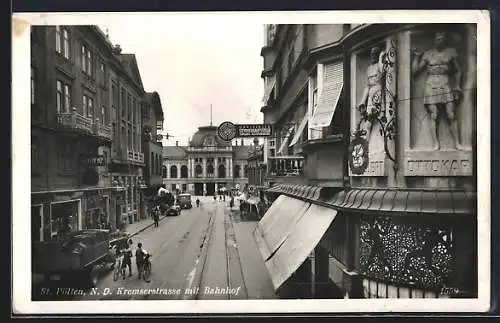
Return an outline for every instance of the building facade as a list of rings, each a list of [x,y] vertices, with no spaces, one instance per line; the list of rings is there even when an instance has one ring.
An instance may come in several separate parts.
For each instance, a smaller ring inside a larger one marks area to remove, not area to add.
[[[152,195],[159,187],[162,183],[162,178],[161,173],[163,148],[162,143],[162,137],[158,132],[163,130],[164,115],[159,94],[156,91],[151,93],[146,93],[142,111],[142,117],[143,131],[142,136],[145,160],[145,166],[143,170],[145,185],[148,187],[144,194]]]
[[[273,203],[259,225],[255,235],[277,290],[304,297],[399,298],[473,297],[477,294],[476,169],[476,41],[474,24],[389,24],[338,25],[280,25],[267,27],[270,37],[263,49],[266,101],[262,110],[265,120],[276,125],[278,137],[267,140],[265,161],[271,171],[273,155],[303,156],[303,175],[285,176],[277,182],[274,172],[268,172],[268,181],[278,183],[266,191]],[[293,286],[298,281],[310,287],[305,295]],[[290,257],[290,250],[299,240],[304,249]],[[288,233],[282,232],[265,218],[273,217]],[[281,166],[277,168],[294,174],[292,162]],[[455,295],[441,294],[442,286],[458,291]],[[295,209],[295,220],[281,216]],[[265,237],[262,232],[273,231],[274,238]],[[314,235],[305,233],[308,226],[314,229]],[[287,270],[276,266],[277,262],[286,264]]]
[[[241,141],[241,145],[233,145],[220,139],[217,135],[215,126],[201,126],[192,137],[188,146],[164,146],[163,151],[163,161],[162,170],[163,182],[168,190],[175,192],[185,192],[200,196],[205,195],[213,195],[223,189],[230,190],[234,188],[243,190],[248,185],[248,174],[247,159],[250,148]]]
[[[140,203],[139,198],[130,188],[140,183],[144,162],[140,140],[141,123],[140,118],[140,104],[143,94],[142,86],[133,55],[125,57],[118,51],[97,26],[37,26],[31,28],[31,147],[32,241],[45,241],[64,231],[99,227],[107,223],[116,228],[122,221],[137,218],[132,214]]]

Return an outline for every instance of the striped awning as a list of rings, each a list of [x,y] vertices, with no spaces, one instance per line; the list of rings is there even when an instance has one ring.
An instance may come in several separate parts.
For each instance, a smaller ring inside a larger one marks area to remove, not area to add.
[[[378,213],[382,212],[397,215],[429,215],[434,214],[457,215],[475,214],[477,211],[477,193],[464,191],[427,190],[395,189],[370,189],[359,188],[341,191],[327,202],[335,208],[341,210],[369,213],[371,212]]]
[[[289,195],[310,200],[316,200],[320,198],[321,187],[317,186],[299,185],[281,184],[277,184],[267,190],[267,192],[278,193]]]
[[[291,146],[295,145],[298,141],[308,121],[308,117],[307,113],[306,113],[303,118],[297,130],[296,130],[293,138],[289,145],[290,146]]]

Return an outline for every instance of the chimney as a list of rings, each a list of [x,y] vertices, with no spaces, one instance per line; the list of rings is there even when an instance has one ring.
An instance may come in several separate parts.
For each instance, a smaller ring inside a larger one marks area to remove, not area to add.
[[[121,54],[121,52],[122,50],[120,45],[118,44],[116,44],[113,48],[113,53],[117,55]]]
[[[174,145],[178,146],[178,141],[174,142],[177,143]]]

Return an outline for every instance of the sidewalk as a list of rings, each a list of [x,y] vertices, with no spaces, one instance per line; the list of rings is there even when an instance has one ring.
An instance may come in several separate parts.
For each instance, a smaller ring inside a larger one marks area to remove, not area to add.
[[[130,234],[131,238],[132,237],[140,233],[150,227],[154,225],[154,220],[150,217],[147,218],[130,224],[127,224],[127,226],[125,229],[126,232]],[[161,215],[159,219],[159,223],[160,222],[167,216]]]
[[[277,299],[270,276],[259,251],[253,236],[253,231],[258,221],[238,221],[239,217],[239,211],[233,210],[231,213],[238,251],[242,267],[245,284],[247,291],[247,295],[248,299]]]

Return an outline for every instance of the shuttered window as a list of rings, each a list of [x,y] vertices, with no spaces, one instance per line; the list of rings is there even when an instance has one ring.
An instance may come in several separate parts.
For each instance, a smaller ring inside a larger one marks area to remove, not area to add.
[[[322,77],[323,77],[323,86],[320,93],[318,105],[314,112],[311,122],[311,128],[319,128],[326,127],[330,125],[342,91],[343,85],[343,65],[341,61],[329,64],[325,64]]]

